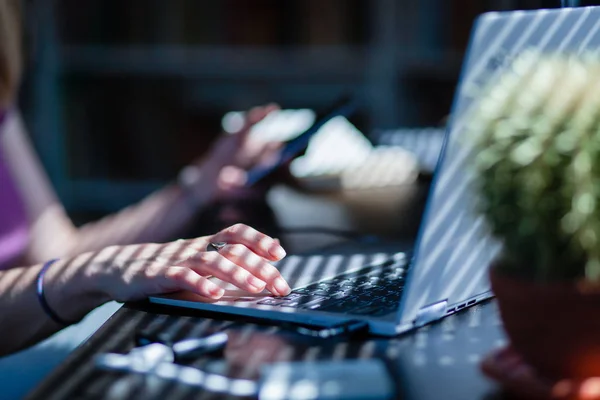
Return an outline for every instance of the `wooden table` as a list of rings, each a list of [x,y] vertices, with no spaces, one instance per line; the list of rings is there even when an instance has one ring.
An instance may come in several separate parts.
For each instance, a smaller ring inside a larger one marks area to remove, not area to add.
[[[125,353],[134,347],[134,333],[145,328],[162,332],[174,340],[225,330],[231,338],[222,356],[202,357],[192,362],[191,366],[239,378],[258,379],[261,364],[279,361],[302,360],[333,360],[378,358],[383,360],[397,388],[398,397],[410,399],[491,399],[500,396],[495,385],[484,378],[479,371],[477,364],[486,352],[503,344],[504,340],[495,305],[492,301],[471,308],[413,333],[391,339],[380,338],[326,339],[310,338],[276,327],[224,320],[202,312],[186,313],[144,303],[126,305],[36,388],[29,394],[28,399],[151,399],[224,398],[223,394],[210,393],[179,383],[132,374],[100,371],[94,365],[94,357],[100,353],[110,352]],[[406,246],[406,236],[414,235],[427,189],[422,185],[416,185],[369,196],[359,193],[340,195],[311,195],[284,188],[276,188],[269,196],[269,201],[280,225],[315,224],[354,229],[389,236],[391,244],[400,249]],[[296,238],[289,242],[298,249],[315,245],[309,240]]]

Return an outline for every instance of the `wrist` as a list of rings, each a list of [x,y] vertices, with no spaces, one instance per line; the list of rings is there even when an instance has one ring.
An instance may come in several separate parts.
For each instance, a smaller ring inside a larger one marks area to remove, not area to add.
[[[105,268],[106,264],[96,259],[99,253],[86,253],[73,258],[58,260],[49,267],[43,277],[43,291],[48,307],[64,321],[79,321],[90,311],[111,299],[101,289],[101,279],[97,279],[101,270]]]
[[[48,303],[45,289],[47,285],[45,285],[45,275],[50,267],[52,267],[59,259],[54,259],[44,263],[42,267],[39,271],[37,275],[36,284],[36,289],[38,301],[40,306],[45,313],[47,317],[54,321],[57,324],[65,326],[71,325],[71,324],[77,322],[74,320],[67,320],[63,318],[55,312],[53,308]]]

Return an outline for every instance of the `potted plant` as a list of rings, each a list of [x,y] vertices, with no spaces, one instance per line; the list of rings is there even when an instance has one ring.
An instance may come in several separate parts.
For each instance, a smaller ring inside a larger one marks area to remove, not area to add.
[[[600,58],[594,55],[546,54],[531,51],[520,55],[489,86],[474,107],[468,123],[469,141],[474,141],[475,187],[480,208],[493,235],[501,241],[503,250],[490,268],[490,277],[506,332],[515,351],[542,376],[554,381],[564,378],[579,379],[600,375]]]

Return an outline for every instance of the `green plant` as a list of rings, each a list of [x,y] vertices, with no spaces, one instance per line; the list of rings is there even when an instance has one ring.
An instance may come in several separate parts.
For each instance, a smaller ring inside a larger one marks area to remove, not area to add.
[[[503,251],[499,264],[503,271],[543,282],[551,281],[585,279],[592,282],[600,282],[600,59],[597,55],[545,54],[531,51],[522,54],[488,87],[470,115],[468,129],[475,141],[475,182],[481,209],[493,234],[503,242]]]

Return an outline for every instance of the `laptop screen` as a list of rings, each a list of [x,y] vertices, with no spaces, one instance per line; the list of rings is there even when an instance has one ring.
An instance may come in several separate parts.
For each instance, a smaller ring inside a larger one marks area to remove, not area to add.
[[[408,287],[401,308],[403,322],[413,321],[422,307],[444,300],[448,300],[448,307],[489,290],[487,274],[489,264],[499,251],[501,245],[489,235],[482,217],[476,214],[476,200],[472,185],[474,176],[470,169],[470,163],[473,158],[473,148],[465,136],[466,114],[471,105],[483,86],[499,75],[517,54],[532,48],[549,51],[559,50],[573,52],[598,48],[600,44],[600,7],[483,14],[475,26],[452,111],[452,119],[441,155],[415,249],[415,257],[408,278]]]

